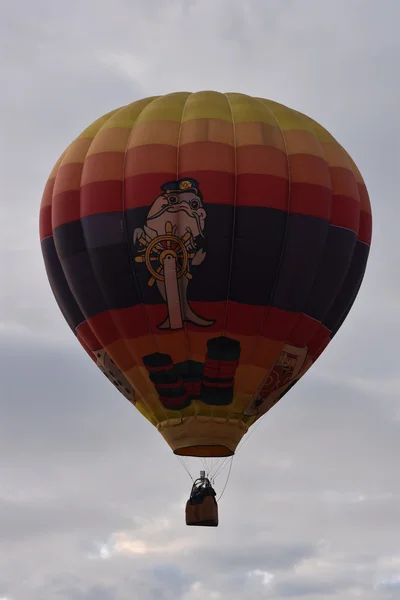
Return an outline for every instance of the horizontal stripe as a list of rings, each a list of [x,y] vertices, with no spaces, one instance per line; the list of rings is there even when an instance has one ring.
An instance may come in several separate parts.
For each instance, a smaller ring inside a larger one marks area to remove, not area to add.
[[[55,183],[54,187],[53,196],[63,192],[71,190],[79,190],[81,185],[81,179],[82,173],[83,163],[77,162],[79,163],[69,163],[65,165],[60,166],[55,179]]]
[[[171,172],[175,174],[172,178],[176,178],[177,160],[178,155],[176,146],[155,144],[153,145],[141,146],[132,148],[126,153],[125,174],[125,178],[129,178],[136,175],[155,173]]]
[[[230,326],[224,330],[225,334],[245,337],[256,338],[260,336],[270,340],[287,343],[301,347],[305,346],[321,326],[319,322],[303,314],[291,313],[271,307],[256,307],[258,314],[257,320],[253,315],[254,307],[241,305],[230,301],[227,306],[231,316]],[[168,339],[173,339],[178,333],[165,330],[157,329],[157,323],[164,319],[166,308],[164,304],[149,306],[138,305],[134,307],[111,311],[105,311],[89,319],[80,325],[77,332],[89,347],[95,349],[98,342],[93,332],[101,333],[101,337],[105,345],[109,345],[120,339],[132,340],[138,338],[151,337],[153,330],[168,343]],[[188,329],[191,333],[191,340],[196,339],[196,333],[211,340],[222,332],[221,322],[199,333],[199,329],[188,323]],[[195,309],[209,316],[222,312],[218,303],[193,303]],[[185,337],[181,337],[181,343],[185,346]],[[118,336],[115,332],[115,325],[118,329]]]
[[[88,156],[84,164],[83,172],[82,173],[81,186],[91,183],[103,181],[116,180],[122,181],[124,177],[125,156],[125,152],[104,152]]]
[[[330,189],[323,186],[300,182],[292,182],[290,185],[290,202],[288,206],[289,211],[294,214],[311,216],[330,221],[332,216],[332,194]]]
[[[321,144],[313,132],[302,130],[290,130],[285,132],[284,136],[285,144],[285,148],[288,155],[313,155],[328,162],[322,148]]]
[[[269,124],[273,126],[278,125],[270,106],[256,98],[251,97],[243,94],[235,93],[230,93],[225,95],[229,101],[234,118],[235,123],[258,122]]]
[[[233,147],[235,143],[235,134],[233,124],[219,119],[212,118],[210,119],[198,119],[186,120],[182,125],[179,142],[180,146],[193,143],[202,143],[206,142],[224,144]]]
[[[54,199],[54,204],[57,208],[53,216],[53,227],[90,215],[99,213],[120,211],[122,206],[122,183],[117,180],[83,185],[80,198],[78,190],[71,190],[57,195]],[[359,222],[358,203],[354,199],[337,196],[331,197],[330,191],[325,188],[308,184],[294,183],[291,189],[290,210],[294,213],[314,216],[330,220],[333,224],[357,231]],[[242,175],[237,178],[237,206],[256,206],[284,210],[288,209],[288,183],[284,179],[260,175]],[[160,186],[174,174],[168,173],[155,176],[142,176],[126,182],[125,208],[130,208],[151,205],[155,198],[161,193]],[[218,204],[233,204],[235,179],[227,174],[215,173],[202,173],[198,178],[207,205],[214,198]],[[363,216],[363,229],[359,236],[369,244],[370,238],[370,228],[365,231],[365,227],[371,222],[370,217],[367,224]],[[44,228],[46,216],[51,210],[41,216]],[[47,220],[46,235],[51,234]]]
[[[125,153],[132,130],[131,128],[112,127],[108,127],[100,130],[93,140],[88,152],[87,156],[103,153]]]
[[[360,200],[361,210],[367,214],[371,214],[371,208],[369,196],[365,184],[361,183],[358,183],[358,189]]]
[[[237,207],[236,212],[236,227],[233,250],[233,269],[231,275],[229,296],[231,300],[243,304],[266,306],[270,304],[290,312],[310,311],[311,316],[323,314],[352,258],[355,235],[346,229],[332,227],[324,220],[267,209]],[[150,276],[144,264],[132,263],[133,255],[138,251],[132,246],[130,251],[125,240],[133,240],[134,230],[144,227],[147,207],[126,212],[128,239],[125,230],[125,220],[121,213],[96,215],[56,228],[54,234],[59,257],[70,278],[75,293],[85,307],[84,312],[91,316],[99,312],[99,307],[115,309],[143,303],[153,305],[159,304],[160,297],[156,286],[150,287],[148,283]],[[231,258],[231,245],[233,226],[233,207],[208,205],[204,245],[206,259],[200,267],[193,267],[193,278],[188,287],[189,300],[200,302],[223,302],[227,297]],[[90,293],[88,299],[84,298],[91,281],[96,289],[99,283],[103,290],[101,300]],[[310,295],[321,299],[308,308],[307,299]],[[278,281],[276,279],[279,263],[280,267]],[[286,239],[283,256],[282,251],[286,234]]]
[[[285,153],[286,155],[286,149],[284,139],[281,132],[275,120],[273,124],[260,122],[235,122],[235,137],[236,147],[238,148],[242,146],[251,145],[263,146],[264,145],[275,148]]]
[[[334,194],[332,197],[332,209],[330,221],[332,224],[349,229],[355,232],[358,232],[360,224],[360,204],[358,198],[356,198]]]
[[[70,288],[63,271],[55,246],[53,236],[45,238],[41,243],[42,253],[50,286],[56,299],[58,305],[65,319],[72,330],[75,331],[76,327],[85,320],[85,318],[76,301],[73,292]]]
[[[322,158],[308,154],[293,154],[288,157],[289,161],[290,176],[291,182],[309,183],[330,189],[331,189],[331,179],[329,169],[326,161]]]
[[[334,194],[351,197],[358,201],[359,201],[359,195],[356,181],[353,173],[348,169],[340,167],[330,167],[329,171],[332,187],[332,191]]]
[[[321,142],[317,140],[320,145],[323,152],[324,157],[331,169],[337,167],[347,169],[353,172],[352,165],[347,154],[343,148],[336,142]]]
[[[52,202],[54,186],[55,182],[55,177],[53,177],[48,179],[45,186],[42,197],[41,202],[41,208],[44,208],[48,206],[51,206]]]
[[[129,209],[145,207],[149,208],[154,201],[161,193],[161,186],[166,182],[176,179],[176,171],[170,171],[159,173],[139,175],[125,179],[125,209]],[[231,204],[234,197],[234,189],[235,179],[233,175],[228,173],[213,172],[194,173],[205,201],[208,205],[214,196],[219,204]],[[178,175],[185,177],[192,176],[182,172]]]
[[[232,111],[231,106],[226,95],[218,92],[210,91],[200,91],[189,95],[185,104],[182,119],[183,122],[193,119],[206,118],[215,118],[229,122],[232,122]]]
[[[39,234],[41,242],[45,237],[52,235],[52,230],[53,230],[52,226],[51,217],[52,209],[51,205],[47,205],[40,208],[39,219]]]
[[[237,175],[246,174],[265,174],[288,179],[288,160],[286,154],[280,150],[266,145],[262,146],[254,145],[247,145],[236,148],[236,163],[237,161],[236,172]]]
[[[345,317],[348,313],[354,301],[359,289],[364,276],[367,261],[369,253],[369,249],[367,245],[357,240],[353,255],[352,260],[343,283],[338,293],[332,306],[324,320],[324,324],[335,334],[341,325]]]
[[[69,164],[80,163],[84,163],[86,157],[89,149],[92,143],[92,138],[78,137],[80,138],[75,139],[72,143],[68,148],[61,164],[65,166]]]
[[[361,211],[360,216],[360,221],[358,239],[368,245],[370,245],[372,236],[372,215],[364,211]]]
[[[179,150],[179,161],[178,163],[180,172],[199,171],[220,171],[235,174],[235,152],[232,146],[211,142],[198,142],[190,144],[180,145]]]
[[[81,214],[81,194],[79,189],[75,190],[68,190],[54,195],[52,206],[52,228],[54,229],[61,225],[74,221],[79,221]]]
[[[94,182],[86,185],[81,188],[81,217],[103,213],[121,211],[123,206],[123,182],[115,180],[113,181]]]

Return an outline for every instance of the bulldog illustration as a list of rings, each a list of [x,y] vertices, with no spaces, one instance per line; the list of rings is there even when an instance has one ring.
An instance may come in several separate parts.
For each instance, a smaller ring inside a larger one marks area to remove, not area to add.
[[[187,301],[187,290],[189,282],[192,277],[191,267],[200,265],[206,257],[205,251],[199,246],[199,242],[204,236],[206,213],[197,181],[190,178],[167,182],[161,186],[161,194],[155,199],[148,212],[143,229],[139,228],[135,229],[133,235],[133,243],[139,246],[135,262],[145,262],[150,275],[149,286],[155,283],[168,308],[168,316],[158,327],[162,329],[180,329],[183,325],[183,320],[202,327],[207,327],[213,324],[215,320],[208,320],[196,314]]]

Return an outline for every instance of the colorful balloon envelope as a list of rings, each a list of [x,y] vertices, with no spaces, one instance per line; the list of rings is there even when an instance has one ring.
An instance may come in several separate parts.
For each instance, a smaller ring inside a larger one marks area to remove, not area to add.
[[[104,115],[83,131],[58,160],[45,187],[40,214],[41,245],[49,281],[59,307],[81,345],[113,385],[157,428],[176,455],[215,457],[230,456],[253,423],[267,412],[310,368],[342,325],[360,289],[368,258],[372,223],[368,194],[361,175],[349,155],[323,127],[305,115],[270,100],[240,94],[205,91],[196,93],[183,92],[142,99]]]

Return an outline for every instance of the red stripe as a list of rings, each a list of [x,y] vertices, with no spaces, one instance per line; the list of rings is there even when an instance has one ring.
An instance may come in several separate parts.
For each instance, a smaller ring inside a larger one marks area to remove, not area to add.
[[[357,233],[359,229],[360,219],[360,204],[358,199],[349,196],[333,195],[331,224],[349,229]]]
[[[321,326],[320,322],[304,314],[299,314],[293,329],[288,336],[287,342],[295,346],[300,347],[306,347],[310,339],[312,339]]]
[[[169,389],[174,390],[183,387],[183,384],[182,379],[179,379],[178,382],[174,383],[168,383],[158,382],[155,384],[156,388],[165,389]]]
[[[109,181],[95,182],[84,185],[81,189],[81,204],[80,209],[82,217],[101,213],[122,211],[123,201],[123,181],[110,180]]]
[[[163,396],[160,396],[160,400],[163,405],[168,409],[169,408],[179,408],[184,404],[187,402],[187,394],[185,394],[185,395],[177,397],[172,398]]]
[[[79,325],[76,329],[76,333],[79,340],[83,342],[91,351],[95,351],[101,349],[102,347],[99,341],[93,332],[87,320]]]
[[[127,177],[124,182],[124,188],[125,200],[124,205],[126,210],[146,206],[150,206],[153,202],[161,193],[161,186],[168,181],[176,179],[176,172],[169,172],[165,173],[157,173],[143,174],[130,177]]]
[[[308,343],[308,347],[309,353],[313,360],[317,360],[316,359],[326,347],[330,341],[331,331],[323,325],[321,324],[310,341]]]
[[[360,223],[359,228],[358,239],[370,246],[372,235],[372,215],[364,211],[361,211],[360,216]]]
[[[53,229],[59,226],[70,222],[80,220],[80,189],[75,190],[70,190],[59,193],[54,196],[53,200],[52,223]]]
[[[51,220],[52,216],[52,205],[48,205],[44,206],[40,209],[39,218],[39,230],[40,240],[41,240],[52,235],[53,231]]]
[[[233,381],[225,382],[215,381],[211,382],[203,380],[202,385],[208,388],[229,388],[233,387]]]
[[[230,322],[226,332],[235,335],[246,335],[250,337],[261,336],[270,339],[289,343],[300,346],[305,345],[319,323],[310,317],[302,314],[289,312],[273,307],[257,307],[229,302],[229,310]],[[157,305],[140,305],[123,309],[103,312],[89,319],[88,323],[90,327],[86,329],[87,325],[81,324],[76,331],[84,338],[89,347],[95,349],[96,345],[96,335],[102,347],[106,346],[119,339],[132,339],[149,335],[150,333],[147,320],[143,318],[145,308],[150,325],[150,329],[164,336],[170,335],[170,330],[160,330],[156,327],[164,320],[167,314],[166,305],[164,303]],[[222,331],[224,324],[226,302],[192,302],[193,309],[199,314],[208,318],[218,317],[216,323],[206,329],[212,338],[212,333]],[[187,329],[198,333],[198,326],[187,323]],[[220,365],[227,365],[226,361],[219,361]],[[257,320],[254,319],[254,312],[257,312]]]
[[[288,201],[289,187],[288,180],[285,178],[264,174],[242,174],[237,176],[237,206],[250,206],[271,208],[286,211],[288,207]],[[232,204],[232,196],[230,202]]]
[[[290,213],[312,216],[323,219],[330,220],[332,208],[332,193],[330,189],[324,186],[302,182],[292,182],[290,189]]]

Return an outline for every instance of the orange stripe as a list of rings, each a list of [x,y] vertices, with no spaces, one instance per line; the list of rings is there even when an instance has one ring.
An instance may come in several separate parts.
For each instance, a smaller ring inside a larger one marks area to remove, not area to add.
[[[274,126],[270,124],[257,122],[243,122],[241,123],[235,123],[235,128],[236,146],[238,147],[244,145],[265,145],[273,147],[286,153],[284,140],[281,132],[278,126]]]
[[[117,180],[122,181],[124,174],[125,153],[121,152],[102,152],[104,153],[95,154],[87,157],[83,168],[81,185],[85,185],[89,183],[104,181]]]
[[[60,193],[70,190],[76,190],[80,188],[83,163],[69,163],[60,167],[58,171],[56,176],[53,194],[54,196]]]
[[[129,144],[128,149],[135,148],[139,146],[158,144],[174,146],[178,145],[180,126],[180,122],[155,120],[139,123],[134,126]]]
[[[235,174],[235,153],[233,147],[229,145],[212,142],[194,142],[196,143],[185,144],[179,147],[179,170],[186,172],[192,170],[205,171],[210,170],[231,173]]]
[[[288,179],[288,166],[287,157],[285,153],[277,149],[270,146],[252,146],[248,145],[237,148],[237,174],[249,173],[254,174],[266,174]]]
[[[151,144],[151,145],[140,146],[130,149],[126,155],[125,178],[143,174],[155,173],[174,172],[176,178],[177,160],[177,147],[162,144],[158,145]]]
[[[208,119],[202,118],[185,121],[182,125],[180,140],[180,145],[199,142],[212,142],[225,144],[233,146],[234,142],[234,131],[231,123],[218,119]]]
[[[329,171],[330,173],[332,185],[332,193],[342,196],[346,196],[352,198],[359,203],[359,195],[355,178],[351,170],[345,168],[339,167],[330,167]]]
[[[55,182],[55,178],[50,178],[46,183],[42,197],[41,204],[41,208],[48,207],[46,206],[51,206],[52,202],[53,193]]]
[[[324,159],[308,154],[294,154],[289,156],[290,172],[290,177],[292,182],[297,182],[308,183],[323,186],[329,189],[331,188],[331,180],[328,165]]]
[[[364,183],[357,183],[358,191],[360,199],[360,202],[361,210],[365,212],[366,213],[371,215],[371,206],[368,192],[366,187]]]
[[[289,130],[284,133],[286,144],[288,154],[310,154],[325,159],[323,150],[319,141],[314,133],[304,130]]]
[[[125,152],[129,138],[131,134],[131,128],[113,127],[106,127],[108,128],[101,129],[98,134],[94,138],[89,150],[88,156],[105,152]]]

